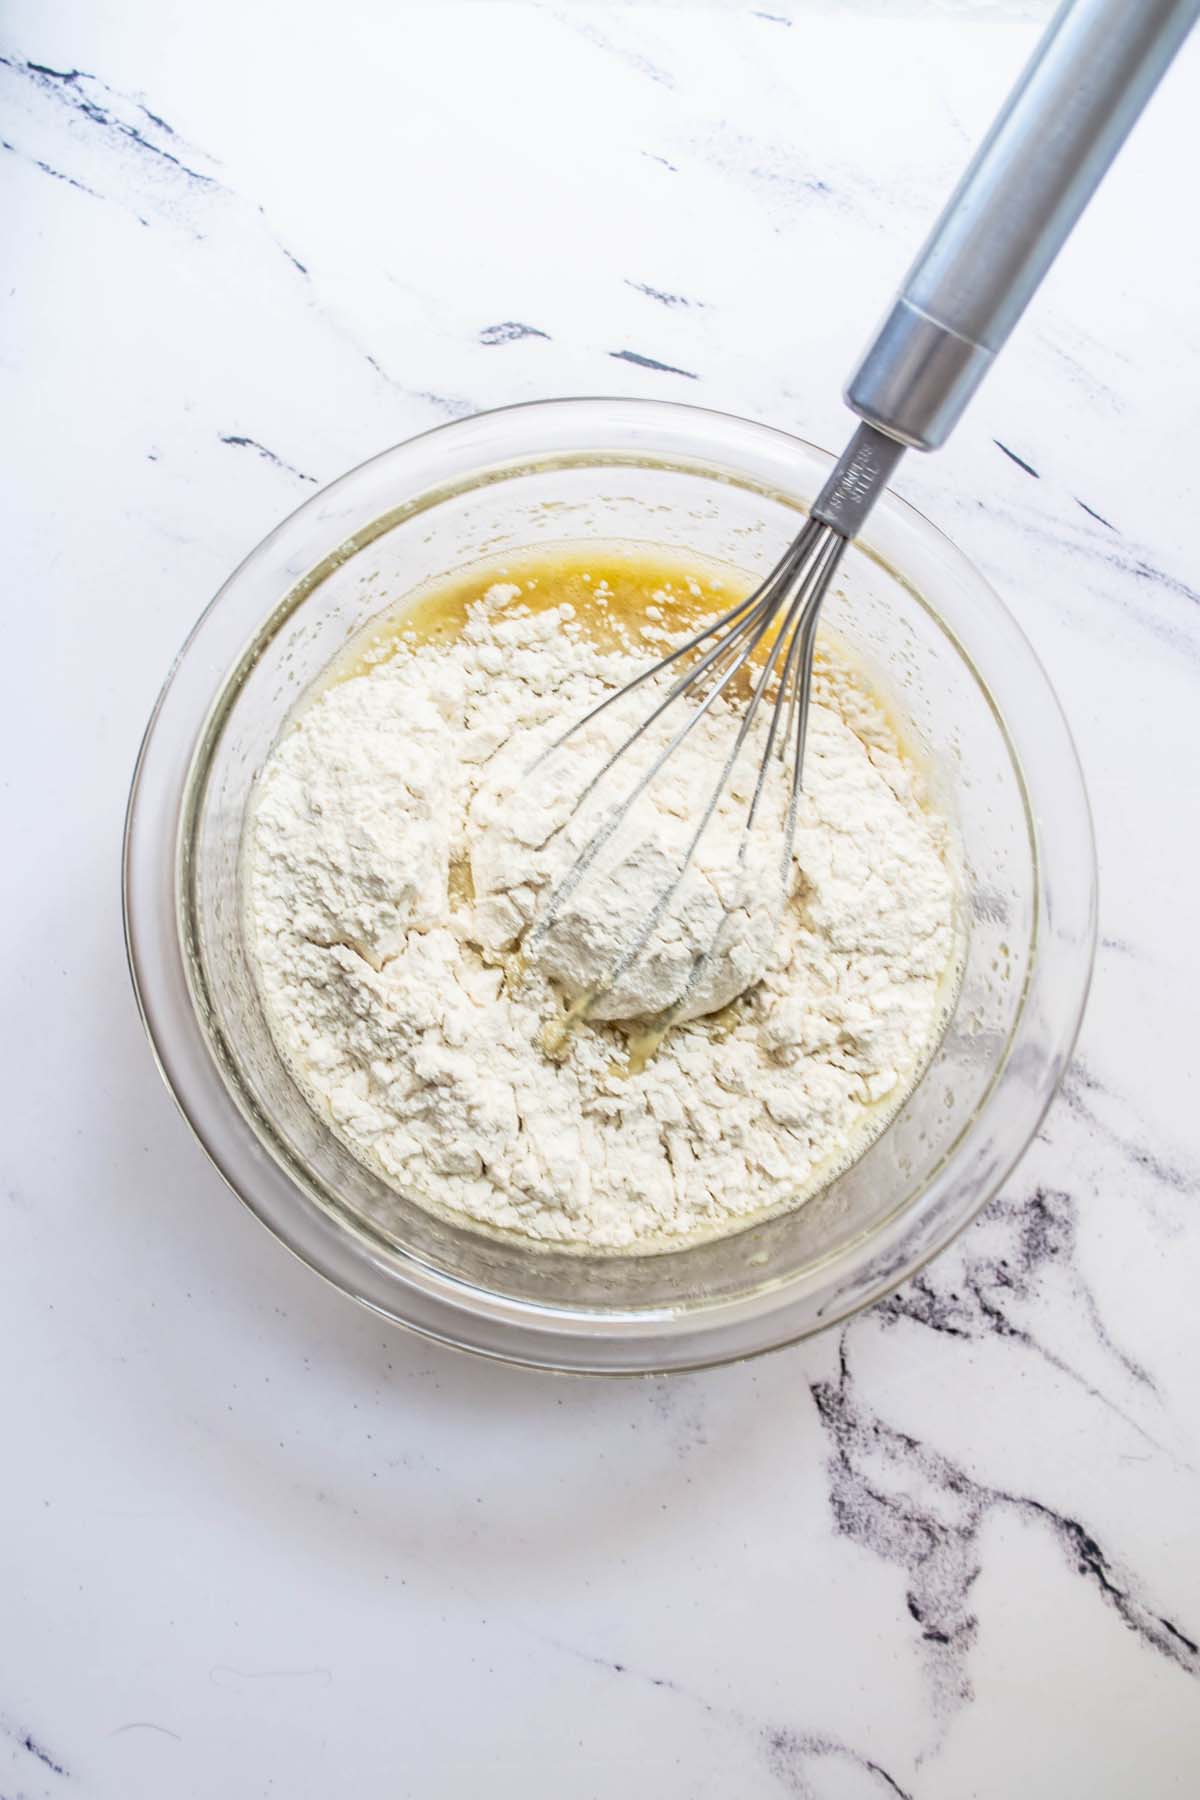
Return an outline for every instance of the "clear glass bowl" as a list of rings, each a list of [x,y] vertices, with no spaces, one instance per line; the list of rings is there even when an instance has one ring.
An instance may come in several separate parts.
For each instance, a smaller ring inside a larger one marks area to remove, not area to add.
[[[941,799],[961,833],[970,941],[958,1003],[943,1042],[903,1110],[863,1157],[804,1207],[719,1241],[648,1256],[594,1256],[541,1250],[451,1225],[391,1193],[339,1143],[304,1101],[274,1050],[245,954],[238,855],[250,789],[294,700],[371,615],[459,565],[561,540],[645,540],[764,571],[794,534],[832,461],[826,453],[776,430],[688,406],[598,399],[535,403],[458,421],[383,453],[317,494],[275,530],[234,573],[201,618],[170,673],[148,728],[131,791],[123,865],[126,931],[135,990],[163,1075],[204,1148],[236,1193],[287,1246],[336,1285],[385,1317],[473,1351],[555,1369],[629,1372],[698,1366],[767,1350],[832,1324],[901,1283],[956,1235],[1003,1180],[1035,1132],[1067,1063],[1084,1006],[1095,940],[1095,858],[1087,800],[1072,740],[1044,672],[999,598],[953,545],[903,501],[886,496],[848,557],[823,617],[899,697]]]

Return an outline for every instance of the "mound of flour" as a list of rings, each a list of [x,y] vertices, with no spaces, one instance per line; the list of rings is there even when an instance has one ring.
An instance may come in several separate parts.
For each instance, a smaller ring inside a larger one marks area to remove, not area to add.
[[[628,725],[613,707],[529,783],[528,766],[540,747],[645,664],[643,654],[597,648],[565,605],[532,614],[512,583],[489,588],[454,641],[405,646],[389,660],[327,689],[300,710],[260,776],[248,847],[248,925],[260,988],[275,1042],[309,1100],[353,1152],[399,1192],[441,1213],[550,1243],[606,1250],[714,1235],[796,1199],[879,1132],[918,1074],[939,1028],[942,980],[954,947],[954,895],[944,822],[925,808],[919,782],[881,711],[848,670],[827,662],[817,671],[792,868],[779,872],[782,794],[764,795],[763,849],[743,854],[740,822],[757,758],[748,759],[645,953],[626,970],[604,1011],[631,1020],[683,1001],[692,1022],[675,1026],[646,1068],[630,1073],[621,1028],[592,1021],[577,1030],[561,1063],[542,1050],[545,1027],[611,968],[678,858],[730,742],[728,717],[694,733],[676,783],[653,785],[545,932],[538,914],[595,826],[574,810],[579,787]],[[635,780],[654,746],[643,746],[625,778]],[[742,995],[718,1023],[703,1016]]]
[[[536,761],[537,740],[518,733],[499,755],[470,812],[470,856],[480,940],[490,950],[524,947],[526,956],[572,1000],[591,996],[590,1019],[637,1021],[667,1012],[684,1021],[717,1011],[758,981],[770,960],[784,907],[794,888],[794,867],[783,867],[787,798],[782,764],[772,761],[751,831],[745,825],[764,746],[765,730],[754,730],[725,777],[725,767],[735,746],[738,715],[726,706],[715,715],[677,705],[632,744],[627,741],[669,686],[665,679],[617,702]],[[656,766],[689,716],[697,723],[656,771]]]

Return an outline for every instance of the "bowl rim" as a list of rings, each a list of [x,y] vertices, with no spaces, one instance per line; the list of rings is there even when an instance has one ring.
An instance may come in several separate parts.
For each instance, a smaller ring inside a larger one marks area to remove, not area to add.
[[[1038,702],[1039,736],[1052,738],[1062,826],[1073,834],[1068,870],[1080,891],[1056,969],[1060,1000],[1048,1079],[1019,1106],[1020,1126],[970,1184],[970,1194],[928,1244],[904,1251],[904,1226],[916,1207],[912,1198],[872,1230],[795,1276],[716,1301],[624,1310],[553,1307],[483,1289],[410,1257],[403,1268],[320,1206],[273,1156],[227,1083],[196,1012],[178,920],[188,824],[200,751],[248,654],[244,630],[232,656],[220,627],[247,579],[276,556],[300,527],[378,472],[433,450],[461,466],[458,487],[476,485],[487,469],[561,463],[567,450],[549,445],[559,428],[588,427],[610,437],[615,424],[694,433],[695,445],[680,456],[601,448],[584,435],[575,448],[581,460],[691,466],[697,473],[729,471],[730,447],[716,454],[718,432],[832,465],[832,454],[793,433],[690,403],[600,396],[527,401],[439,424],[367,459],[305,499],[242,559],[200,614],[167,672],[138,750],[126,809],[122,856],[122,910],[127,959],[136,1002],[161,1077],[206,1156],[243,1204],[302,1262],[377,1315],[438,1341],[496,1359],[566,1372],[627,1374],[698,1368],[768,1352],[839,1323],[909,1280],[966,1228],[1011,1172],[1041,1125],[1074,1048],[1090,987],[1097,928],[1096,853],[1090,808],[1076,748],[1051,683],[1027,638],[990,583],[939,527],[891,491],[879,505],[933,543],[988,600]],[[974,1113],[919,1194],[945,1194],[966,1141],[1010,1074],[1012,1052],[1045,956],[1038,943],[1050,896],[1043,840],[1027,762],[1018,755],[1007,717],[997,709],[1031,813],[1036,897],[1034,948],[1022,1001],[1005,1056]],[[256,642],[289,604],[311,571],[301,571],[250,635]],[[494,461],[474,469],[462,457],[481,433],[496,436]],[[435,504],[447,483],[414,469],[421,477],[409,500]],[[849,1266],[866,1239],[873,1246],[875,1274],[855,1281]],[[973,668],[974,662],[936,608],[923,600]],[[526,428],[526,448],[515,448],[509,425]]]

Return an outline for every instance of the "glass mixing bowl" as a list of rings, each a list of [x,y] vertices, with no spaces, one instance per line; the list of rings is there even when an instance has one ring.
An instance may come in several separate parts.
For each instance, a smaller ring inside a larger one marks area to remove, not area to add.
[[[147,731],[131,791],[124,849],[126,939],[137,998],[164,1077],[202,1145],[235,1192],[296,1255],[378,1314],[460,1347],[533,1365],[581,1371],[632,1372],[698,1366],[770,1349],[834,1323],[901,1283],[957,1234],[1007,1175],[1039,1125],[1069,1057],[1085,1002],[1095,938],[1095,858],[1087,800],[1072,740],[1050,685],[1024,637],[985,580],[939,532],[900,499],[885,496],[849,554],[822,616],[901,702],[939,802],[953,814],[961,840],[969,940],[961,989],[944,1039],[907,1103],[863,1157],[801,1208],[717,1241],[646,1256],[552,1252],[449,1224],[392,1192],[353,1158],[305,1102],[277,1055],[260,1006],[243,939],[239,851],[250,790],[293,703],[365,621],[412,590],[467,563],[562,541],[644,540],[765,572],[792,536],[832,463],[828,454],[777,430],[684,405],[598,399],[548,402],[497,411],[450,424],[381,454],[307,501],[248,557],[207,608],[170,672]]]

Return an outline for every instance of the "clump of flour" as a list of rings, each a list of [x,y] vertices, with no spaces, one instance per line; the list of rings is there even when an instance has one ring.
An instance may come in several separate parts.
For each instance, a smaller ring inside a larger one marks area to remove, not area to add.
[[[409,646],[365,673],[331,686],[300,710],[262,772],[248,843],[248,921],[260,988],[275,1041],[309,1100],[353,1152],[401,1193],[441,1213],[548,1243],[601,1250],[662,1246],[720,1232],[793,1203],[880,1130],[926,1061],[939,1025],[942,983],[954,946],[954,897],[944,822],[925,807],[919,782],[883,714],[843,665],[825,661],[816,675],[792,866],[780,876],[783,795],[765,796],[759,848],[744,853],[740,825],[758,757],[749,757],[653,938],[610,995],[607,1016],[634,1019],[680,1003],[686,1015],[644,1069],[630,1073],[619,1028],[589,1022],[557,1064],[540,1047],[546,1026],[610,969],[678,860],[729,743],[729,718],[697,731],[677,782],[640,805],[544,934],[530,924],[592,828],[575,810],[579,785],[629,724],[612,707],[530,787],[525,774],[538,749],[644,665],[640,655],[597,647],[566,605],[530,613],[515,585],[497,583],[476,603],[455,640]],[[733,1018],[705,1019],[739,993]]]
[[[669,689],[667,676],[606,709],[556,748],[543,749],[520,734],[496,756],[495,769],[472,803],[470,854],[481,942],[490,950],[508,949],[523,941],[529,958],[573,1000],[591,996],[587,1017],[597,1020],[646,1020],[669,1010],[683,1021],[719,1010],[758,981],[768,964],[796,874],[782,863],[787,808],[783,772],[777,758],[763,787],[752,830],[745,828],[766,733],[755,730],[722,780],[734,743],[737,716],[727,707],[701,716],[655,774],[655,767],[693,709],[671,708],[653,729],[628,742]],[[717,803],[698,836],[711,798]]]

